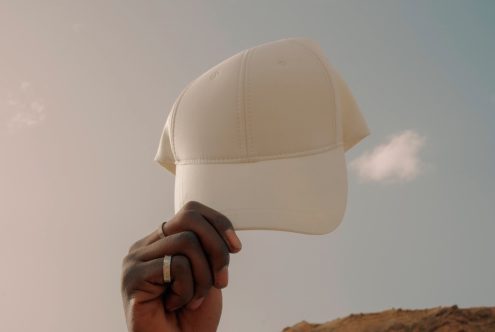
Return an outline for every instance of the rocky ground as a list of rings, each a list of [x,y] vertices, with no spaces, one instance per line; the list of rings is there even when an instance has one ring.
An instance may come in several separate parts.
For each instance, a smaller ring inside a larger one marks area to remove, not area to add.
[[[282,332],[445,332],[449,331],[458,332],[476,332],[480,331],[487,332],[495,331],[495,307],[478,307],[461,309],[455,305],[451,307],[441,307],[428,309],[414,310],[392,309],[376,313],[368,313],[352,314],[344,318],[341,318],[321,324],[310,323],[303,321],[291,327],[284,328]]]

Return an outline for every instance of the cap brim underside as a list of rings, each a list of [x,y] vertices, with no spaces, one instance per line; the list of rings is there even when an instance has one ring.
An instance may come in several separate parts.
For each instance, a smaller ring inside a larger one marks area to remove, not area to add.
[[[236,230],[275,230],[311,234],[326,234],[335,229],[340,223],[344,215],[347,197],[347,177],[344,151],[341,147],[320,153],[296,157],[235,164],[224,163],[208,164],[180,164],[176,166],[175,189],[175,213],[188,201],[198,201],[220,212],[229,218]]]

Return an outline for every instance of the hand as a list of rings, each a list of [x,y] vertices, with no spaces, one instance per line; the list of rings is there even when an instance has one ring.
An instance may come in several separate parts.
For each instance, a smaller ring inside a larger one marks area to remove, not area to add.
[[[221,289],[228,285],[228,266],[230,259],[230,253],[237,253],[241,248],[241,244],[235,233],[232,223],[223,215],[217,211],[196,201],[190,201],[170,220],[163,227],[165,238],[160,238],[159,233],[155,231],[134,243],[130,248],[122,263],[121,289],[127,325],[130,332],[161,332],[216,331],[219,323],[222,309],[222,296]],[[163,278],[163,255],[171,255],[171,282],[165,284]]]

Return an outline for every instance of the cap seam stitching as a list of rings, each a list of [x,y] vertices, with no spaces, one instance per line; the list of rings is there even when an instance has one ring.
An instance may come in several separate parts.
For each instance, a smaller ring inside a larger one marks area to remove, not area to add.
[[[319,212],[316,208],[300,209],[295,209],[289,206],[285,207],[275,208],[263,208],[265,207],[257,208],[224,208],[221,210],[225,211],[229,211],[233,212],[238,211],[247,211],[245,210],[254,211],[281,211],[279,210],[287,211],[307,213],[308,212],[313,212],[316,214],[320,214],[317,212]]]
[[[245,81],[244,79],[245,85],[245,113],[246,119],[245,117],[246,133],[246,152],[247,150],[246,158],[249,160],[254,153],[253,148],[252,123],[251,119],[252,115],[251,109],[250,104],[251,106],[251,97],[250,78],[248,68],[249,59],[253,57],[255,52],[257,48],[249,49],[246,55],[245,68]]]
[[[246,158],[213,158],[205,159],[201,158],[180,160],[173,162],[176,164],[206,163],[224,162],[231,161],[247,162],[256,161],[268,160],[281,159],[309,155],[316,154],[337,148],[344,145],[342,142],[314,149],[299,152],[278,154],[261,156],[245,159]]]
[[[238,91],[239,97],[239,104],[238,117],[239,133],[241,133],[238,139],[241,150],[239,156],[248,155],[247,138],[246,138],[245,113],[246,109],[245,102],[245,84],[246,70],[245,66],[247,54],[249,50],[246,50],[243,54],[241,60]],[[244,148],[241,147],[244,145]]]
[[[238,133],[237,137],[237,141],[239,150],[239,155],[242,155],[242,142],[241,135],[242,137],[241,130],[241,121],[240,117],[241,107],[241,99],[242,97],[240,91],[240,85],[242,73],[242,67],[243,59],[244,55],[242,55],[240,61],[240,63],[238,73],[237,84],[237,88],[236,93],[237,91],[236,116],[236,121]]]

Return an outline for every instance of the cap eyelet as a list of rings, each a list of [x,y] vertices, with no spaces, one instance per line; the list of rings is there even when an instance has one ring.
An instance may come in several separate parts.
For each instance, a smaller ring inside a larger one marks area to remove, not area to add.
[[[219,71],[215,71],[209,75],[209,79],[212,80],[216,78],[217,75],[218,77]]]

